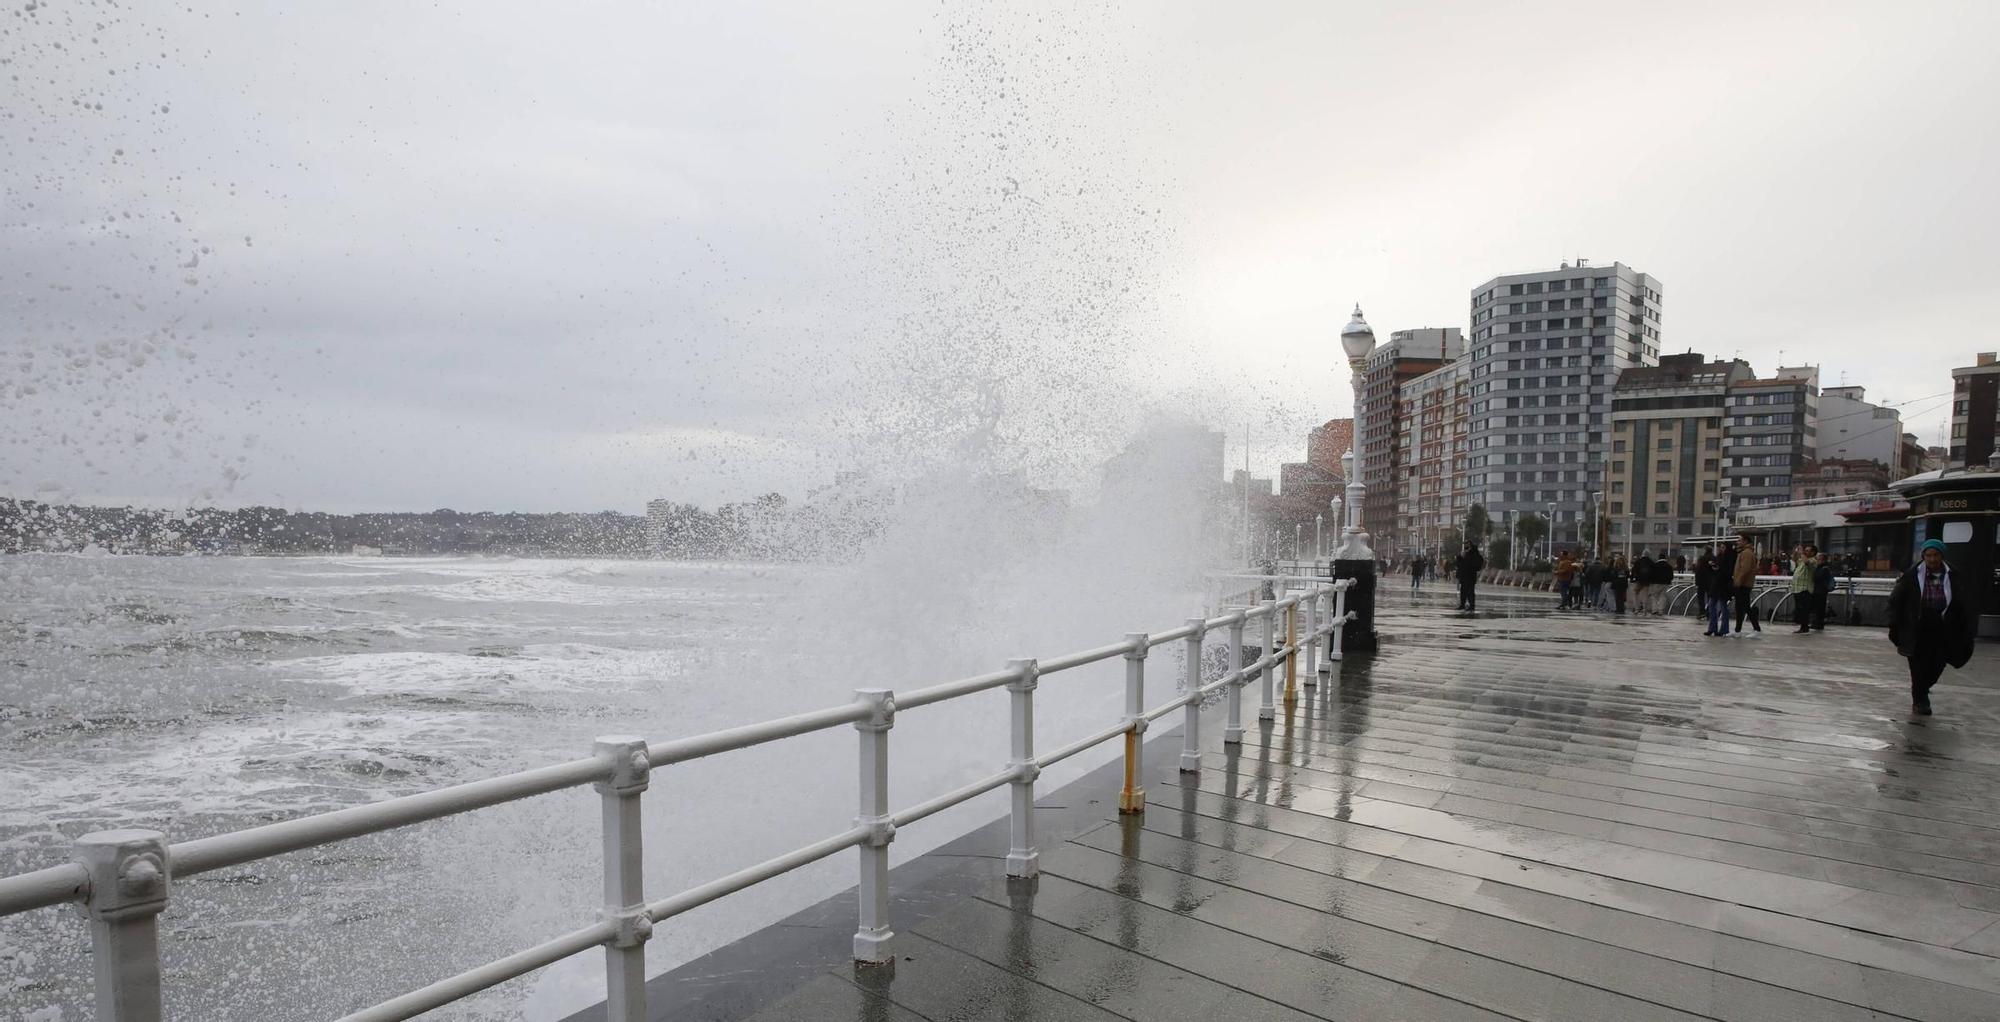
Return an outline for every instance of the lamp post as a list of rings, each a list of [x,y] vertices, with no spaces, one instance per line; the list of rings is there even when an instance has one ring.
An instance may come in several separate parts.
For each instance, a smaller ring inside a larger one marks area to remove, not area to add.
[[[1324,555],[1323,532],[1324,515],[1316,512],[1315,519],[1315,554],[1314,559],[1315,563]]]
[[[1518,510],[1508,509],[1509,548],[1509,560],[1508,569],[1512,571],[1517,569],[1519,564],[1516,526],[1519,515]]]
[[[1298,560],[1301,550],[1301,541],[1302,523],[1295,523],[1294,542],[1292,550],[1292,556],[1295,561]]]
[[[1350,320],[1341,331],[1340,340],[1348,365],[1353,398],[1354,446],[1342,456],[1348,523],[1335,558],[1335,577],[1352,579],[1345,606],[1356,616],[1343,627],[1342,649],[1353,652],[1371,652],[1379,645],[1373,622],[1376,583],[1375,554],[1364,526],[1365,487],[1362,480],[1365,469],[1362,428],[1366,363],[1377,342],[1357,303]]]
[[[1594,491],[1592,495],[1590,515],[1591,539],[1589,546],[1591,560],[1597,559],[1600,553],[1600,525],[1602,517],[1603,501],[1603,491]]]

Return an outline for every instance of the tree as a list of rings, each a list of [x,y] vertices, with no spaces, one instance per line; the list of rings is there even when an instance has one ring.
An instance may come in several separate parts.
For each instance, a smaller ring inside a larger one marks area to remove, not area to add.
[[[1468,511],[1463,528],[1464,535],[1472,542],[1483,543],[1487,540],[1491,529],[1491,523],[1489,515],[1483,504],[1474,503]]]
[[[1487,551],[1486,557],[1488,565],[1495,568],[1506,568],[1510,563],[1511,545],[1508,537],[1503,535],[1492,540]]]
[[[1549,532],[1547,520],[1541,515],[1529,514],[1518,518],[1514,528],[1515,536],[1525,550],[1531,551]]]

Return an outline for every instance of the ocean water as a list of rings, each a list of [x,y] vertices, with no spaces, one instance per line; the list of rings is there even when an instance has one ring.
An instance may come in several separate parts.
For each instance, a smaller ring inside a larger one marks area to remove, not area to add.
[[[840,568],[713,563],[373,558],[171,558],[28,555],[0,558],[0,873],[61,862],[77,834],[116,827],[154,827],[182,840],[587,755],[595,734],[673,738],[845,701],[853,689],[937,682],[999,666],[1005,654],[1046,656],[1112,641],[1128,630],[1171,627],[1201,608],[1186,594],[1143,593],[1114,602],[1020,578],[967,591],[964,578],[920,575],[867,587]],[[584,788],[180,881],[161,927],[171,1015],[190,1019],[321,1019],[356,1009],[583,925],[597,909],[600,862],[597,795]],[[658,771],[646,799],[649,897],[682,889],[848,827],[854,814],[854,732],[845,728]],[[893,736],[892,788],[898,808],[987,774],[1006,760],[1005,694],[988,694],[903,715]],[[0,921],[0,1020],[90,1018],[88,943],[76,913],[64,907]],[[853,883],[852,852],[711,905],[660,928],[648,951],[657,972]],[[446,1018],[555,1019],[600,997],[601,959],[594,951],[439,1013]],[[1038,696],[1038,736],[1045,749],[1117,718],[1123,669],[1115,661],[1046,682]],[[1005,811],[1002,791],[900,833],[895,851],[903,859]],[[1111,744],[1045,775],[1053,785],[1116,753]],[[1154,678],[1179,678],[1173,650],[1155,653]]]

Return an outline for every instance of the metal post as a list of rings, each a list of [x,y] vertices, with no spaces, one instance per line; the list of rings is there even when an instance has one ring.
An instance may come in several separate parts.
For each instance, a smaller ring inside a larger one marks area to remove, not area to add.
[[[648,744],[641,738],[626,736],[599,736],[593,743],[594,754],[613,763],[613,776],[593,786],[601,796],[604,879],[604,917],[618,922],[618,931],[605,945],[607,1019],[611,1022],[643,1022],[647,1018],[645,987],[645,944],[652,932],[652,923],[645,911],[641,817],[641,796],[649,784]]]
[[[1264,641],[1262,651],[1263,665],[1260,670],[1260,701],[1258,716],[1259,721],[1270,721],[1275,719],[1274,691],[1274,678],[1271,659],[1275,651],[1276,635],[1276,600],[1265,600],[1260,602],[1264,610]]]
[[[1201,664],[1205,625],[1201,618],[1192,618],[1185,623],[1194,631],[1185,639],[1185,682],[1189,698],[1184,708],[1184,743],[1179,768],[1181,772],[1198,772],[1200,768],[1200,700],[1193,695],[1201,688]]]
[[[1307,656],[1303,685],[1308,688],[1316,687],[1318,674],[1322,667],[1318,656],[1322,637],[1320,633],[1320,607],[1325,591],[1316,585],[1311,591],[1307,604],[1307,640],[1305,650]]]
[[[894,935],[889,922],[889,846],[896,832],[889,806],[889,732],[894,723],[895,705],[891,690],[866,689],[855,692],[856,700],[872,704],[870,717],[855,722],[858,738],[859,792],[857,825],[869,828],[869,837],[859,848],[859,925],[853,940],[853,955],[856,963],[879,964],[894,961],[891,943]]]
[[[1011,786],[1010,846],[1006,861],[1006,874],[1011,877],[1032,877],[1038,875],[1038,857],[1033,826],[1034,790],[1040,769],[1034,764],[1034,731],[1033,694],[1037,686],[1039,673],[1038,662],[1032,658],[1011,659],[1007,665],[1017,673],[1016,679],[1006,685],[1010,695],[1011,719],[1010,737],[1011,751],[1010,763],[1018,773]]]
[[[1224,744],[1240,744],[1244,730],[1241,721],[1241,691],[1244,680],[1239,676],[1237,680],[1226,686],[1226,720],[1224,734]],[[1245,627],[1245,613],[1237,612],[1231,616],[1228,625],[1228,671],[1237,672],[1243,668],[1243,635]]]
[[[1285,644],[1287,653],[1285,663],[1285,687],[1284,700],[1288,706],[1296,702],[1297,672],[1297,653],[1298,633],[1297,628],[1298,604],[1295,603],[1286,609]]]
[[[1346,587],[1336,587],[1333,628],[1330,633],[1330,644],[1328,655],[1329,661],[1338,662],[1343,659],[1342,646],[1346,613],[1345,608]]]
[[[89,872],[89,898],[79,907],[90,926],[94,972],[96,1017],[102,1022],[157,1022],[163,1017],[156,916],[167,906],[171,869],[164,833],[131,829],[96,832],[79,837],[72,846],[72,857]]]
[[[1149,638],[1146,633],[1128,633],[1126,637],[1129,644],[1126,654],[1125,721],[1125,761],[1124,786],[1120,793],[1119,810],[1123,814],[1143,813],[1145,806],[1145,794],[1143,786],[1143,736],[1146,726],[1144,695],[1144,670]]]

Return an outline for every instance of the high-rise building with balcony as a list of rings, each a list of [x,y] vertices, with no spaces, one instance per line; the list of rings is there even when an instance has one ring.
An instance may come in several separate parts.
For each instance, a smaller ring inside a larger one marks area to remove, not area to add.
[[[1728,400],[1731,386],[1755,378],[1750,366],[1741,360],[1708,362],[1700,353],[1663,356],[1658,365],[1627,368],[1613,389],[1610,442],[1603,501],[1607,538],[1612,548],[1674,549],[1688,537],[1709,535],[1715,527],[1724,474],[1723,465]]]
[[[1396,531],[1396,508],[1395,467],[1400,459],[1400,392],[1404,384],[1463,356],[1464,349],[1463,331],[1456,327],[1435,327],[1393,331],[1388,342],[1372,350],[1365,365],[1362,407],[1356,410],[1357,443],[1362,453],[1362,481],[1366,487],[1363,522],[1379,554],[1402,548],[1406,543]]]
[[[1552,514],[1555,544],[1576,544],[1591,494],[1604,489],[1612,390],[1624,369],[1656,364],[1661,343],[1662,283],[1621,263],[1597,267],[1580,260],[1556,269],[1498,276],[1472,289],[1470,307],[1472,380],[1469,458],[1474,499],[1498,520],[1506,514]]]
[[[1388,553],[1429,552],[1448,560],[1456,552],[1443,546],[1450,530],[1461,528],[1470,509],[1467,446],[1469,436],[1470,362],[1462,358],[1402,385],[1396,473],[1396,522],[1401,545]]]
[[[1789,501],[1795,473],[1803,470],[1817,449],[1818,373],[1817,367],[1779,368],[1772,378],[1741,381],[1731,384],[1725,425],[1723,494],[1726,506],[1733,509]]]

